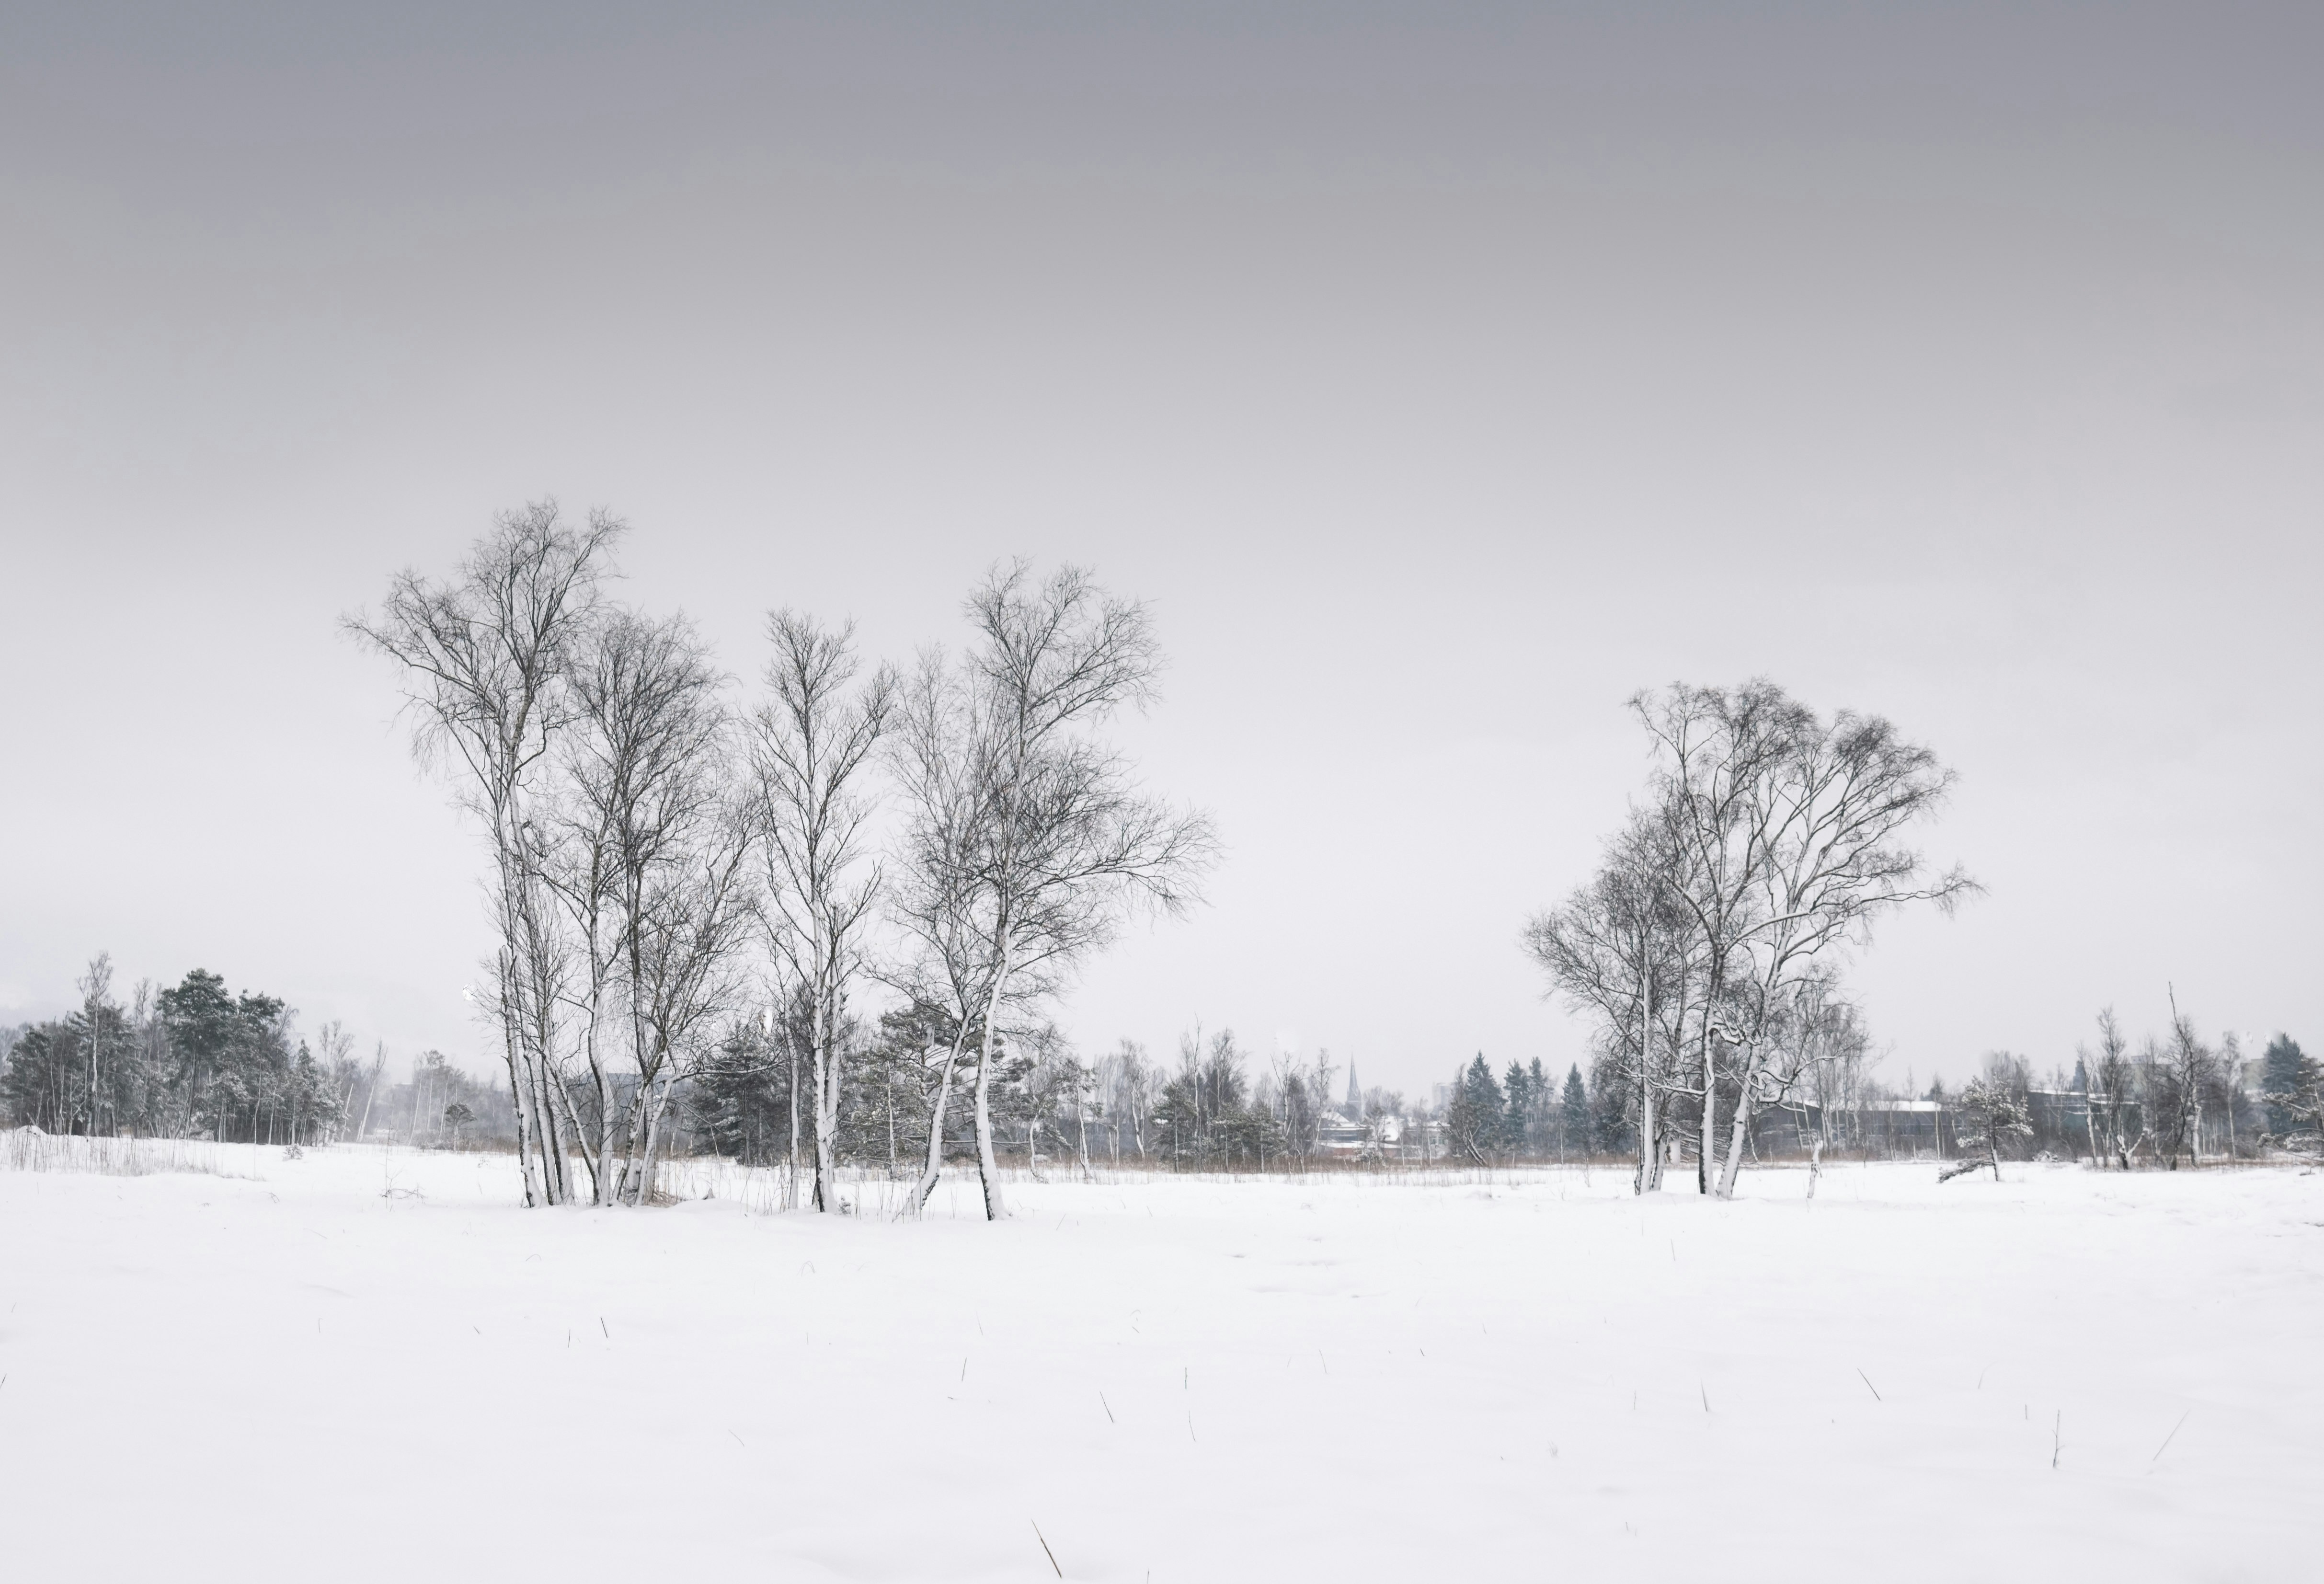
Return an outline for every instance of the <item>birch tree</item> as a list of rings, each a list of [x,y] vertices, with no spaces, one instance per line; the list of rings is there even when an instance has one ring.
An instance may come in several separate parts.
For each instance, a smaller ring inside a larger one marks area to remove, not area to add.
[[[915,1203],[925,1203],[940,1167],[944,1105],[972,1029],[978,1043],[973,1112],[986,1216],[1007,1215],[993,1145],[991,1101],[1005,1010],[1038,1001],[1111,937],[1134,905],[1176,915],[1190,903],[1216,849],[1208,817],[1140,795],[1125,760],[1096,734],[1120,710],[1148,705],[1162,659],[1146,606],[1106,594],[1083,569],[1068,566],[1038,581],[1022,561],[997,569],[967,602],[976,640],[956,670],[934,653],[926,658],[909,705],[901,769],[914,810],[905,850],[912,878],[899,918],[918,940],[936,981],[961,1013],[951,1049],[945,1055],[927,1160]]]
[[[671,1082],[671,1020],[689,1035],[707,1012],[695,1003],[721,998],[716,969],[733,951],[743,898],[739,867],[745,834],[730,786],[731,725],[709,653],[687,622],[613,610],[598,622],[575,658],[571,686],[576,717],[562,758],[561,797],[527,829],[545,885],[562,905],[574,944],[577,1044],[594,1100],[589,1119],[578,1115],[560,1060],[549,1088],[590,1171],[596,1204],[637,1203],[650,1177],[654,1131]]]
[[[649,874],[638,895],[638,926],[630,933],[625,972],[632,1054],[639,1076],[623,1136],[628,1147],[618,1185],[629,1203],[641,1203],[650,1193],[669,1105],[679,1085],[713,1056],[720,1021],[739,1004],[745,986],[740,961],[751,909],[748,883],[751,824],[741,798],[721,796],[706,808],[676,853]]]
[[[566,1203],[573,1194],[556,1068],[568,971],[567,944],[539,871],[539,846],[527,833],[552,749],[573,720],[569,660],[597,617],[622,523],[600,511],[577,526],[566,522],[555,502],[545,500],[502,515],[447,582],[407,571],[395,577],[378,616],[357,613],[345,622],[352,635],[401,666],[416,751],[426,763],[451,766],[457,801],[484,824],[493,857],[491,903],[498,941],[487,1002],[500,1027],[516,1119],[525,1203]]]
[[[2086,1104],[2086,1121],[2094,1157],[2102,1169],[2110,1160],[2119,1170],[2130,1170],[2132,1155],[2145,1137],[2145,1127],[2133,1128],[2133,1118],[2142,1111],[2138,1093],[2138,1070],[2131,1056],[2131,1047],[2111,1007],[2098,1013],[2099,1045],[2096,1052],[2080,1051],[2090,1083]]]
[[[1683,878],[1670,892],[1688,917],[1702,971],[1699,1002],[1692,1019],[1693,1060],[1691,1093],[1698,1107],[1697,1191],[1714,1193],[1721,1049],[1738,1041],[1731,1023],[1720,1016],[1733,991],[1738,953],[1759,916],[1765,878],[1775,860],[1767,822],[1757,815],[1766,791],[1809,723],[1808,713],[1767,683],[1755,683],[1735,690],[1675,686],[1661,694],[1640,693],[1630,705],[1663,755],[1655,789],[1660,823],[1677,852],[1672,870]]]
[[[2148,1125],[2169,1169],[2177,1170],[2182,1147],[2192,1165],[2201,1165],[2200,1132],[2203,1094],[2218,1083],[2218,1056],[2198,1035],[2191,1019],[2178,1009],[2174,989],[2171,993],[2172,1020],[2170,1038],[2148,1062]]]
[[[752,797],[764,870],[763,911],[774,951],[807,1003],[815,1164],[814,1207],[820,1211],[838,1208],[835,1166],[843,1080],[840,1031],[849,986],[863,969],[864,935],[880,892],[880,875],[864,837],[873,804],[864,790],[867,772],[896,699],[896,677],[883,666],[858,688],[852,625],[830,630],[796,611],[780,611],[769,617],[768,632],[776,652],[767,669],[768,700],[752,717]]]
[[[1702,1183],[1705,1191],[1730,1198],[1748,1148],[1753,1107],[1782,1098],[1775,1061],[1781,1022],[1836,955],[1865,942],[1879,916],[1917,901],[1949,910],[1979,888],[1958,867],[1932,876],[1921,854],[1903,843],[1906,831],[1941,808],[1955,779],[1927,748],[1906,741],[1886,719],[1843,711],[1825,722],[1764,680],[1729,690],[1679,686],[1633,703],[1665,758],[1656,791],[1688,861],[1679,897],[1693,920],[1704,972],[1695,1030],[1702,1094]],[[1738,1053],[1724,1161],[1717,1165],[1718,1053],[1723,1046]]]
[[[1635,811],[1625,831],[1609,843],[1598,874],[1559,907],[1536,916],[1524,930],[1523,946],[1572,1007],[1599,1018],[1608,1056],[1621,1073],[1636,1096],[1639,1121],[1634,1192],[1641,1194],[1660,1189],[1665,1124],[1658,1107],[1676,1084],[1673,1073],[1693,966],[1691,916],[1679,901],[1685,852],[1656,810]]]

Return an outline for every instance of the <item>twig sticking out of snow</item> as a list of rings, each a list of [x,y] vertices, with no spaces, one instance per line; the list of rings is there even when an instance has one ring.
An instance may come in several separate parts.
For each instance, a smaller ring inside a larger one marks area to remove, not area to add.
[[[2150,1469],[2156,1463],[2192,1412],[2191,1408],[2184,1412],[2150,1460]]]
[[[1867,1375],[1860,1367],[1858,1367],[1858,1373],[1877,1401],[1885,1401]]]
[[[1062,1570],[1038,1528],[1038,1522],[1031,1523],[1046,1555],[1050,1561],[1054,1571],[1059,1579],[1063,1578]]]

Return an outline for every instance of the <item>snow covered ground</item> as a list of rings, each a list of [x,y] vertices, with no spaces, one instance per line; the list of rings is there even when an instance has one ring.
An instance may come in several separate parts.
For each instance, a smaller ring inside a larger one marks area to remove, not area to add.
[[[2277,1169],[2119,1177],[2052,1166],[1936,1186],[1930,1166],[1839,1167],[1808,1204],[1800,1172],[1757,1173],[1733,1205],[1674,1193],[1639,1203],[1614,1173],[1550,1172],[1425,1185],[1369,1178],[1023,1183],[1011,1222],[976,1221],[973,1183],[947,1185],[922,1223],[759,1214],[731,1175],[721,1198],[650,1212],[521,1211],[505,1156],[222,1150],[226,1176],[0,1174],[0,1573],[21,1579],[670,1578],[1085,1580],[1945,1578],[2278,1579],[2324,1577],[2324,1175]]]

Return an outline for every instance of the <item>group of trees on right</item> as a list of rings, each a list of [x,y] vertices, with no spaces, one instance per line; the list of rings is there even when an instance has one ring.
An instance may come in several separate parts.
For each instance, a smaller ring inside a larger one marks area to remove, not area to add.
[[[2134,1048],[2111,1008],[2098,1014],[2097,1045],[2080,1048],[2071,1084],[2090,1156],[2099,1166],[2126,1170],[2144,1163],[2176,1169],[2181,1163],[2199,1164],[2209,1155],[2244,1156],[2271,1146],[2309,1151],[2324,1147],[2324,1067],[2286,1034],[2276,1035],[2260,1061],[2256,1101],[2247,1089],[2248,1063],[2237,1037],[2229,1032],[2216,1047],[2200,1036],[2191,1018],[2177,1008],[2174,999],[2171,1027],[2165,1038],[2145,1037]]]
[[[1558,994],[1594,1022],[1600,1070],[1631,1109],[1638,1192],[1654,1191],[1681,1143],[1692,1143],[1700,1192],[1729,1197],[1753,1147],[1755,1113],[1789,1102],[1862,1053],[1862,1021],[1840,977],[1842,960],[1884,915],[1922,902],[1949,909],[1978,888],[1958,868],[1933,872],[1908,838],[1941,806],[1955,779],[1930,749],[1904,739],[1886,719],[1842,711],[1827,718],[1763,679],[1732,688],[1679,686],[1635,696],[1630,706],[1655,751],[1652,778],[1591,881],[1529,923],[1523,942]]]
[[[1629,701],[1655,755],[1649,780],[1590,882],[1528,923],[1523,944],[1556,993],[1593,1024],[1592,1143],[1628,1142],[1638,1193],[1657,1190],[1669,1164],[1691,1157],[1700,1193],[1730,1196],[1773,1112],[1790,1112],[1812,1161],[1842,1118],[1881,1112],[1893,1143],[1896,1116],[1917,1109],[1932,1152],[1997,1169],[2008,1155],[2051,1147],[2116,1167],[2177,1165],[2269,1147],[2324,1148],[2324,1068],[2283,1035],[2268,1046],[2253,1098],[2247,1064],[2232,1036],[2214,1047],[2174,1003],[2169,1036],[2133,1045],[2110,1011],[2070,1079],[2036,1091],[2023,1061],[1999,1054],[1953,1095],[1932,1090],[1901,1108],[1869,1081],[1868,1034],[1841,971],[1883,916],[1923,903],[1948,910],[1980,889],[1959,868],[1934,870],[1912,838],[1943,806],[1955,778],[1931,749],[1905,739],[1886,719],[1843,710],[1827,717],[1762,679],[1732,688],[1674,686]],[[1480,1061],[1456,1085],[1452,1114],[1484,1115],[1462,1091],[1492,1081]]]

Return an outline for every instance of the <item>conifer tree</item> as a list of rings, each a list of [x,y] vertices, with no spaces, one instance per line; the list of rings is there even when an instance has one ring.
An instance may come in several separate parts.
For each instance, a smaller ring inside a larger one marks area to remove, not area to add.
[[[2287,1034],[2279,1033],[2271,1040],[2264,1052],[2261,1086],[2265,1105],[2268,1132],[2280,1138],[2293,1131],[2293,1119],[2286,1101],[2301,1089],[2316,1065]]]
[[[1530,1075],[1522,1064],[1513,1060],[1508,1065],[1503,1080],[1504,1107],[1501,1132],[1503,1150],[1514,1157],[1529,1153],[1532,1143],[1530,1123],[1534,1109],[1534,1090]]]
[[[2279,1034],[2270,1043],[2264,1059],[2263,1096],[2267,1110],[2269,1132],[2280,1140],[2297,1138],[2324,1148],[2324,1064],[2306,1055],[2301,1047],[2286,1035]]]
[[[1558,1123],[1561,1154],[1568,1147],[1588,1154],[1591,1149],[1591,1117],[1586,1088],[1577,1064],[1570,1067],[1560,1102]]]
[[[1481,1052],[1464,1071],[1457,1074],[1444,1119],[1452,1153],[1480,1165],[1489,1164],[1489,1156],[1497,1147],[1505,1111],[1505,1101],[1500,1086]]]

